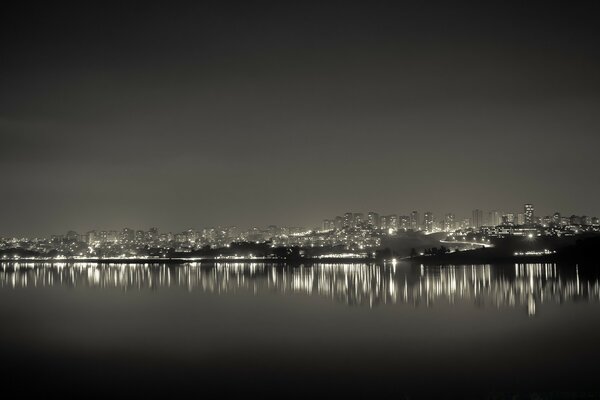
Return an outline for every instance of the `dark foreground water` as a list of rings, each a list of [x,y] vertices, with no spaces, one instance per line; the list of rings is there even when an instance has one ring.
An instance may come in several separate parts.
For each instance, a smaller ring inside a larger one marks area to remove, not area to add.
[[[431,397],[522,398],[599,398],[600,387],[600,287],[597,269],[547,264],[426,267],[411,264],[283,266],[258,264],[176,265],[2,263],[0,270],[0,379],[3,392],[34,393],[83,397],[94,395],[214,395],[258,395],[262,397],[373,396],[382,394],[395,398]]]

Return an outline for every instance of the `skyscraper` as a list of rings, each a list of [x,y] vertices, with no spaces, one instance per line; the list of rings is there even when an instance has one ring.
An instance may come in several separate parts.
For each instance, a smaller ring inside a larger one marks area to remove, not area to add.
[[[524,205],[524,224],[527,225],[532,225],[534,222],[534,208],[533,204],[528,203]]]
[[[397,230],[398,226],[398,219],[397,215],[389,215],[388,218],[388,229],[390,229]]]
[[[362,213],[354,213],[353,216],[353,226],[358,226],[362,224],[365,220],[364,219],[364,214]]]
[[[428,211],[424,214],[423,228],[427,233],[433,232],[433,213]]]
[[[455,214],[451,213],[449,213],[445,215],[444,220],[443,230],[446,232],[450,232],[455,230],[456,228]]]
[[[378,227],[379,229],[379,214],[374,212],[369,212],[367,216],[367,224],[372,227],[377,229]]]
[[[501,224],[501,216],[499,211],[497,210],[493,210],[489,212],[489,224],[492,226],[497,226]]]
[[[349,227],[353,225],[353,213],[349,212],[348,212],[344,214],[343,221],[343,226],[345,227]]]
[[[380,227],[383,231],[384,230],[388,229],[388,216],[381,216],[380,219]]]
[[[408,216],[399,216],[398,223],[398,228],[403,230],[405,231],[409,229],[410,229],[410,217]]]
[[[472,213],[472,227],[477,229],[483,226],[483,211],[479,209],[475,209]]]
[[[410,226],[413,231],[417,231],[420,230],[420,220],[418,211],[412,211],[410,215]]]
[[[324,220],[323,221],[323,230],[332,230],[335,228],[335,224],[334,220],[326,219]]]

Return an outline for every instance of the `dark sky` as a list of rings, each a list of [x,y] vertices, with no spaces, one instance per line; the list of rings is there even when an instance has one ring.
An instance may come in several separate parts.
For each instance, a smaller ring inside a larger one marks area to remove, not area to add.
[[[600,11],[585,2],[529,2],[468,5],[450,1],[439,4],[418,1],[372,2],[199,2],[186,6],[140,2],[41,6],[26,2],[3,10],[0,22],[0,166],[1,170],[0,235],[45,234],[75,230],[161,227],[173,231],[212,225],[311,225],[348,210],[406,214],[413,209],[469,216],[473,208],[520,211],[524,202],[533,202],[541,214],[554,212],[600,215],[600,170],[597,165],[600,136]]]

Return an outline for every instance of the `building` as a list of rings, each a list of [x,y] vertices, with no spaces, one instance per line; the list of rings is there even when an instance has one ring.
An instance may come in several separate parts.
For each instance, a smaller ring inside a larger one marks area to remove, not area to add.
[[[353,213],[349,212],[348,212],[344,214],[343,221],[343,226],[346,227],[351,227],[353,224]]]
[[[398,228],[398,219],[397,215],[390,215],[386,218],[388,218],[388,229],[397,230]]]
[[[125,243],[129,242],[133,242],[135,239],[135,231],[132,229],[128,228],[124,228],[121,232],[120,239],[121,242]]]
[[[420,220],[418,211],[412,211],[410,215],[410,226],[413,231],[417,231],[420,230]]]
[[[515,222],[515,217],[514,213],[507,213],[502,216],[502,224],[505,225],[514,225],[516,221]]]
[[[423,227],[425,231],[429,233],[433,232],[434,225],[433,214],[432,212],[426,211],[424,215],[423,223]]]
[[[380,217],[378,213],[373,212],[369,212],[367,215],[367,225],[371,227],[376,229],[379,228],[380,221]]]
[[[516,217],[516,224],[519,225],[524,225],[526,220],[525,218],[525,214],[523,213],[518,213]]]
[[[388,228],[388,217],[386,216],[381,216],[380,219],[380,229],[385,230],[389,229]]]
[[[489,216],[488,221],[490,226],[496,226],[501,225],[502,221],[500,212],[497,210],[493,210],[489,212]]]
[[[359,226],[363,224],[365,222],[364,215],[363,213],[354,213],[353,216],[353,226]]]
[[[534,208],[533,204],[528,203],[524,205],[524,224],[526,225],[530,225],[534,224]]]
[[[410,221],[410,217],[408,216],[399,216],[398,221],[398,228],[403,230],[406,231],[411,227]]]
[[[472,227],[478,229],[484,225],[483,218],[483,211],[479,209],[475,209],[472,213]]]
[[[445,215],[443,225],[443,230],[446,232],[451,232],[455,230],[456,228],[456,221],[455,214],[451,213],[449,213]]]
[[[334,225],[335,229],[339,229],[338,230],[343,228],[343,221],[344,221],[342,217],[340,216],[336,216],[334,220]]]
[[[334,220],[326,219],[324,220],[323,221],[323,230],[332,230],[335,228],[335,224]]]

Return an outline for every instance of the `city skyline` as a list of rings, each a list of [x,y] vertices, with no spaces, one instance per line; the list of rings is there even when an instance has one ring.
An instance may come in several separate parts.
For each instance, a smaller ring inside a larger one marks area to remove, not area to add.
[[[389,217],[395,218],[393,225],[407,229],[418,230],[429,230],[424,227],[425,214],[430,212],[431,224],[442,225],[447,222],[448,216],[452,216],[452,221],[458,225],[465,226],[467,219],[470,223],[466,226],[477,228],[484,225],[498,225],[507,222],[521,225],[531,223],[526,221],[527,206],[532,205],[535,209],[532,215],[539,221],[536,223],[544,223],[539,219],[546,218],[551,219],[557,215],[567,218],[572,216],[594,218],[598,219],[596,215],[579,212],[562,212],[558,210],[548,213],[540,212],[537,207],[530,203],[521,203],[521,209],[474,209],[464,215],[449,211],[438,213],[427,210],[413,210],[409,212],[387,213],[378,212],[371,210],[367,212],[359,210],[347,211],[336,216],[320,219],[316,216],[310,219],[318,221],[310,224],[304,223],[274,223],[267,221],[246,226],[234,223],[199,224],[195,225],[189,224],[173,228],[160,227],[162,232],[183,232],[190,229],[225,228],[232,227],[243,230],[258,228],[265,228],[269,226],[288,227],[293,227],[305,229],[324,229],[324,223],[329,220],[334,227],[336,218],[344,219],[345,214],[352,214],[351,218],[355,218],[360,213],[365,222],[371,221],[370,214],[375,214],[377,219]],[[38,234],[34,232],[24,232],[16,234],[0,232],[0,237],[47,237],[63,232],[72,231],[79,232],[102,231],[119,231],[123,229],[131,229],[135,231],[148,229],[160,226],[159,224],[147,223],[143,225],[123,225],[111,226],[107,224],[101,224],[78,228],[74,227],[65,227],[61,229]],[[474,214],[480,212],[478,221]],[[405,220],[405,225],[401,225],[403,217]],[[416,215],[410,216],[416,211]],[[508,216],[509,221],[505,221]]]

